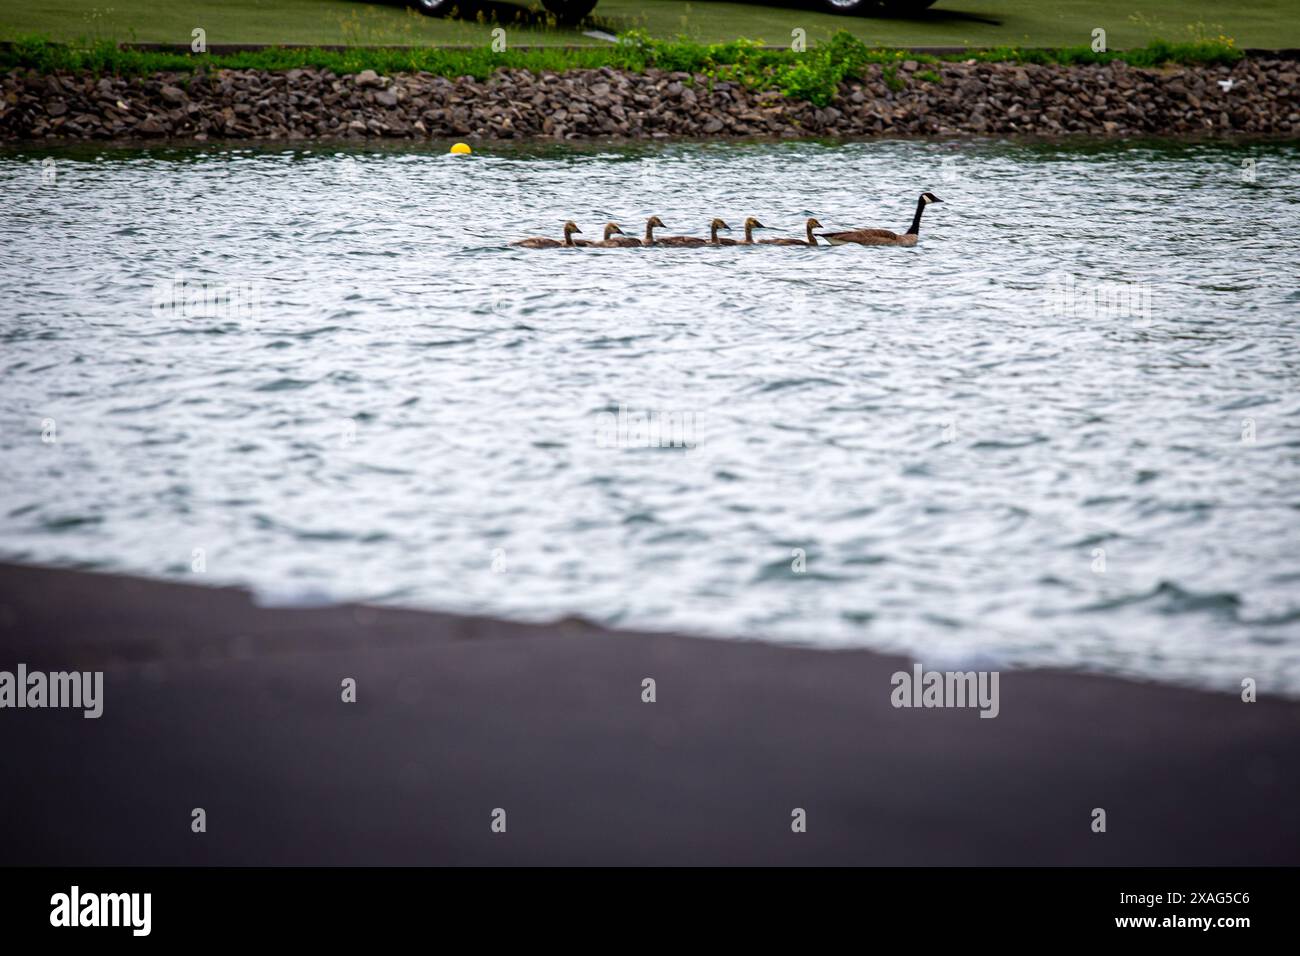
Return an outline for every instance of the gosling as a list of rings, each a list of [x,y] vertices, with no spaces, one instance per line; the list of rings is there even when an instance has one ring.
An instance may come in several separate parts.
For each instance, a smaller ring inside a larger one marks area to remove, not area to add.
[[[760,244],[769,244],[781,246],[818,246],[817,239],[813,232],[815,228],[819,229],[823,227],[816,218],[808,218],[806,226],[806,240],[787,238],[780,238],[759,240]]]
[[[764,225],[755,217],[750,217],[745,220],[744,227],[745,237],[743,241],[724,239],[719,240],[721,245],[754,245],[753,232],[756,229],[762,229],[769,228]]]
[[[658,243],[666,246],[685,247],[696,247],[706,245],[707,241],[701,238],[688,236],[668,236],[657,240]]]
[[[511,245],[526,248],[554,248],[563,246],[572,247],[576,245],[573,239],[573,233],[581,233],[580,229],[573,221],[566,221],[563,228],[564,238],[563,242],[545,237],[531,237],[511,243]]]
[[[602,241],[576,240],[575,245],[582,247],[607,248],[624,247],[637,247],[641,246],[640,240],[626,235],[617,223],[609,222],[604,229],[604,237]]]
[[[653,237],[653,228],[665,228],[660,218],[656,215],[651,217],[646,221],[645,233],[645,237],[641,244],[646,247],[655,246],[658,241]]]

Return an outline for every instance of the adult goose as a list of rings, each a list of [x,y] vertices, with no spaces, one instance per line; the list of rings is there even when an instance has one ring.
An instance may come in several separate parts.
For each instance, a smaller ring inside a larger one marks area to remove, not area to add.
[[[784,246],[817,246],[817,240],[812,230],[823,227],[816,218],[809,218],[806,225],[806,240],[787,238],[780,238],[759,240],[759,244],[768,244]]]
[[[566,221],[563,228],[564,242],[546,237],[531,237],[511,243],[512,246],[528,248],[553,248],[562,246],[573,247],[577,244],[573,241],[573,233],[582,233],[578,226],[572,221]]]
[[[864,245],[883,246],[916,246],[922,215],[926,207],[932,203],[943,202],[931,192],[925,192],[920,195],[912,223],[907,232],[901,235],[885,229],[863,229],[830,233],[823,233],[819,235],[833,245],[852,243]]]
[[[611,248],[618,247],[639,247],[642,243],[634,237],[626,236],[618,223],[610,222],[604,228],[604,237],[602,241],[582,240],[575,240],[574,244],[580,247]]]
[[[750,217],[745,220],[744,226],[745,236],[744,240],[740,241],[728,239],[721,239],[719,244],[726,245],[741,245],[739,244],[751,245],[755,244],[753,237],[753,233],[754,229],[763,229],[767,228],[756,217]]]

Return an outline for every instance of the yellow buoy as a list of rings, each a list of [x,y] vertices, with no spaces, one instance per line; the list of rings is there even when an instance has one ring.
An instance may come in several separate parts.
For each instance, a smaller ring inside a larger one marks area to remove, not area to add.
[[[465,143],[461,142],[453,145],[450,150],[450,154],[459,154],[468,155],[472,153],[470,146]]]

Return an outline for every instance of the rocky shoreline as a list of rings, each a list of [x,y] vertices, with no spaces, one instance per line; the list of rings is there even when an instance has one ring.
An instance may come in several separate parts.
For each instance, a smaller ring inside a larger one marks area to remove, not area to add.
[[[151,140],[333,140],[458,138],[471,140],[709,137],[866,137],[878,135],[1019,134],[1037,136],[1079,135],[1300,135],[1300,64],[1290,60],[1248,57],[1231,66],[1190,66],[1148,70],[1124,65],[1048,66],[1008,63],[901,63],[896,67],[869,66],[858,80],[842,83],[834,101],[823,107],[699,75],[654,70],[633,74],[608,68],[539,74],[502,69],[485,81],[411,73],[382,76],[368,70],[344,77],[327,70],[223,70],[127,77],[11,70],[0,81],[0,141]]]

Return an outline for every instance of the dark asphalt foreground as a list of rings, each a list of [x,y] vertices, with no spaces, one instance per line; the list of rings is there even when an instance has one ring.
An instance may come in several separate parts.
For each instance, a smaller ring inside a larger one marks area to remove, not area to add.
[[[1300,703],[1272,700],[1262,674],[1260,702],[1114,679],[1043,671],[1002,672],[1000,717],[980,720],[976,710],[897,710],[890,707],[890,675],[911,662],[864,651],[822,651],[660,634],[615,632],[577,622],[538,626],[442,614],[348,606],[300,610],[256,608],[244,591],[0,564],[0,670],[105,670],[103,717],[87,721],[79,711],[0,710],[0,864],[1298,864],[1300,854]],[[1093,807],[1107,809],[1108,833],[1090,832]],[[341,703],[340,681],[357,679],[358,703]],[[791,833],[791,810],[807,809],[807,833]],[[642,678],[657,680],[657,703],[641,702]],[[207,833],[190,832],[194,807],[207,810]],[[506,809],[507,833],[490,832],[493,808]]]

